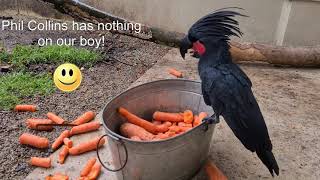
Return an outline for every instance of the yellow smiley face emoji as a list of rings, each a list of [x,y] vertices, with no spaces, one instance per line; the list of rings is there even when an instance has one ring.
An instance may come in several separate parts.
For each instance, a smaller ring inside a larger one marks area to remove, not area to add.
[[[62,91],[69,92],[73,91],[79,87],[81,83],[82,79],[82,75],[80,70],[76,65],[68,63],[67,63],[59,66],[55,71],[53,76],[54,82],[58,89],[59,89]]]

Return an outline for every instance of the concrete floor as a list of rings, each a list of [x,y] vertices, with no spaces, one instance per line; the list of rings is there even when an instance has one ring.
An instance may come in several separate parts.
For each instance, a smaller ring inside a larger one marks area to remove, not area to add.
[[[320,131],[318,130],[320,126],[320,69],[302,69],[273,67],[265,65],[241,65],[241,66],[251,79],[253,83],[253,90],[260,105],[261,110],[265,118],[274,147],[274,153],[279,164],[280,168],[280,176],[273,179],[320,179]],[[268,171],[255,155],[245,149],[232,133],[232,132],[223,120],[217,126],[212,141],[212,145],[209,156],[215,163],[225,174],[230,179],[272,179]],[[169,53],[160,60],[140,78],[135,82],[132,86],[156,80],[174,78],[166,72],[169,67],[174,67],[183,72],[186,79],[193,79],[198,80],[196,60],[189,58],[185,61],[182,60],[177,49],[172,49]],[[34,170],[26,179],[31,180],[42,179],[47,175],[56,172],[64,172],[69,175],[71,179],[76,179],[88,158],[95,156],[95,152],[87,153],[80,156],[73,157],[69,156],[64,165],[60,165],[56,163],[58,151],[52,155],[54,162],[53,168],[46,170],[39,168]],[[102,127],[100,131],[78,136],[72,137],[73,142],[75,143],[104,134]],[[104,171],[101,175],[99,179],[106,179],[111,180],[116,179],[115,174],[111,172]],[[107,144],[101,150],[101,154],[107,159],[111,159]],[[200,176],[193,179],[202,179]]]

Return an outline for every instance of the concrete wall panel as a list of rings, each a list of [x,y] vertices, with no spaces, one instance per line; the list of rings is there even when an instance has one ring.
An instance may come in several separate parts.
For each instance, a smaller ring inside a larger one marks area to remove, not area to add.
[[[284,40],[284,45],[300,46],[301,45],[315,45],[320,44],[320,2],[314,1],[293,1],[292,4],[290,15],[285,35]]]
[[[226,1],[220,0],[203,0],[199,1],[191,0],[79,0],[96,8],[127,19],[142,23],[147,25],[161,28],[172,31],[182,32],[186,32],[191,25],[193,23],[202,16],[219,8],[234,6],[241,7],[245,9],[244,13],[250,16],[249,18],[239,18],[241,30],[245,33],[241,41],[268,43],[280,45],[302,46],[307,45],[316,45],[320,44],[320,24],[318,19],[320,16],[320,0],[230,0]],[[60,19],[70,19],[70,18],[53,9],[51,4],[45,3],[40,0],[0,0],[0,16],[20,13],[31,15],[40,15],[46,17],[51,17]]]
[[[283,0],[231,0],[227,1],[215,0],[203,0],[199,1],[191,0],[82,0],[82,1],[95,7],[101,10],[106,11],[115,15],[145,24],[179,32],[186,32],[189,27],[199,18],[208,13],[216,9],[226,7],[234,6],[241,7],[245,9],[244,13],[250,16],[250,18],[240,18],[240,24],[245,35],[243,39],[245,41],[252,41],[259,42],[274,43],[276,39],[274,39],[278,24],[279,18],[281,12]]]

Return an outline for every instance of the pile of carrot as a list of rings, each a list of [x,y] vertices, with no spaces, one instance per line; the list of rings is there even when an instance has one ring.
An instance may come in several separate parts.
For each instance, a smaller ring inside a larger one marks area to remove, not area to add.
[[[199,113],[198,115],[194,115],[191,110],[186,110],[183,112],[176,112],[174,113],[157,111],[153,113],[153,117],[152,122],[141,118],[128,111],[126,108],[120,107],[117,112],[128,121],[128,122],[121,125],[120,130],[121,135],[137,141],[154,141],[166,139],[173,137],[186,132],[197,126],[201,124],[202,120],[207,117],[207,113],[203,112]]]
[[[58,156],[58,162],[63,165],[68,155],[79,155],[86,152],[96,150],[98,142],[100,137],[95,138],[91,140],[74,145],[70,137],[76,135],[86,133],[100,129],[101,124],[97,121],[89,122],[94,119],[96,115],[93,111],[86,112],[75,120],[70,123],[74,125],[71,129],[63,131],[51,145],[49,141],[46,137],[42,137],[27,133],[23,133],[19,138],[19,142],[23,145],[27,145],[34,148],[45,149],[50,147],[54,150],[56,150],[62,146]],[[67,123],[64,119],[55,114],[51,112],[46,113],[47,119],[33,118],[25,120],[26,125],[29,129],[41,131],[52,131],[55,124],[62,124]],[[95,159],[94,163],[90,163],[81,173],[81,178],[86,179],[97,179],[101,170],[101,166]],[[52,168],[52,162],[51,158],[45,157],[31,157],[29,163],[30,165],[45,168]],[[14,109],[14,111],[19,112],[34,112],[38,110],[37,106],[33,105],[17,105]],[[46,180],[67,180],[70,178],[68,176],[60,173],[57,173],[46,177]],[[103,146],[105,142],[105,138],[100,140],[99,147]]]

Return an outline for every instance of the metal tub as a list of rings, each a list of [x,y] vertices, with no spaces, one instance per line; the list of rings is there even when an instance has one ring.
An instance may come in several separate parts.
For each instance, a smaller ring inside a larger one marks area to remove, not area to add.
[[[179,180],[192,178],[206,161],[215,124],[209,124],[203,123],[199,126],[183,134],[166,140],[150,142],[142,142],[134,141],[119,135],[119,129],[122,123],[127,121],[119,115],[115,110],[120,106],[126,108],[133,113],[147,120],[151,120],[153,112],[157,110],[172,112],[180,112],[189,109],[196,113],[203,111],[213,114],[212,108],[205,105],[203,99],[201,92],[201,85],[199,82],[187,80],[162,80],[141,85],[133,88],[123,93],[116,97],[107,104],[103,110],[103,122],[107,135],[115,167],[119,167],[117,171],[117,176],[119,180]]]

